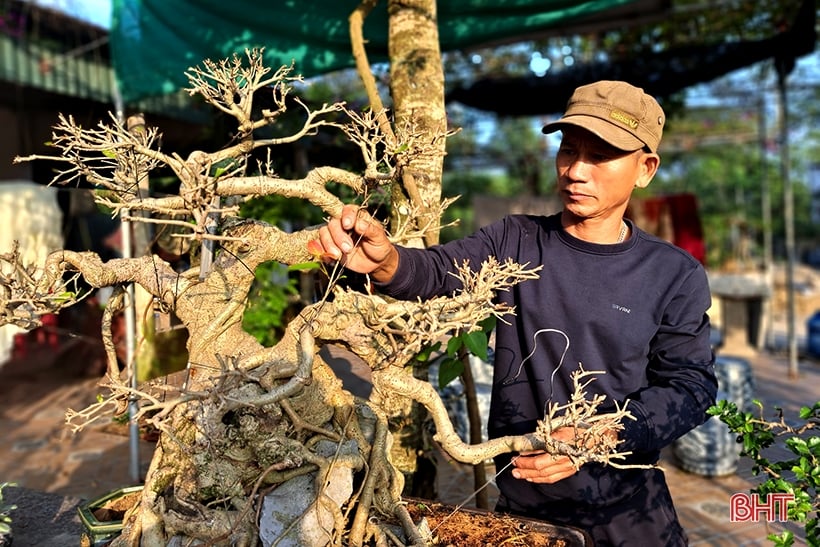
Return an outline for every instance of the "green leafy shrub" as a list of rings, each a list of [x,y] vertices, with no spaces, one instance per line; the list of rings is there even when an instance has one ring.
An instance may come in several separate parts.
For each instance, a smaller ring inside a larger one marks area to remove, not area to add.
[[[11,531],[11,524],[12,520],[10,514],[13,510],[17,509],[17,505],[6,503],[4,499],[3,492],[4,489],[9,486],[16,486],[12,483],[5,482],[0,484],[0,536],[9,534]]]
[[[288,309],[298,300],[298,292],[296,280],[289,276],[289,270],[285,267],[273,262],[261,264],[256,270],[254,283],[243,318],[243,325],[246,331],[252,335],[261,343],[265,345],[273,345],[279,340],[285,327],[290,319],[287,314]]]
[[[741,456],[750,458],[753,463],[752,471],[756,477],[762,474],[766,479],[750,492],[765,496],[771,493],[792,494],[795,501],[788,503],[788,520],[805,524],[806,544],[812,547],[820,547],[820,527],[818,521],[820,474],[820,435],[816,434],[820,421],[820,400],[810,407],[801,408],[798,419],[787,423],[781,408],[776,408],[778,419],[774,421],[765,419],[763,406],[758,400],[753,401],[759,407],[759,417],[749,412],[741,412],[733,402],[721,400],[707,412],[718,417],[738,436],[737,441],[742,444]],[[794,546],[795,538],[791,531],[786,530],[779,534],[769,534],[768,539],[778,546]],[[776,457],[771,455],[770,447],[783,447],[786,451],[778,451]]]
[[[484,361],[488,362],[489,335],[495,327],[496,318],[492,316],[479,323],[481,329],[470,332],[461,332],[454,335],[448,340],[446,352],[439,366],[438,381],[440,390],[446,386],[464,373],[464,363],[461,355],[465,351],[474,355]],[[420,363],[426,363],[430,361],[432,354],[439,351],[442,343],[437,342],[420,353],[416,358]]]

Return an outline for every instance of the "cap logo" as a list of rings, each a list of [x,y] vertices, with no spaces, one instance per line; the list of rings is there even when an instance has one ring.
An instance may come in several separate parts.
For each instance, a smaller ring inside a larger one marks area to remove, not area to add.
[[[639,123],[636,119],[620,111],[614,110],[610,112],[610,117],[628,126],[634,130],[638,127]]]

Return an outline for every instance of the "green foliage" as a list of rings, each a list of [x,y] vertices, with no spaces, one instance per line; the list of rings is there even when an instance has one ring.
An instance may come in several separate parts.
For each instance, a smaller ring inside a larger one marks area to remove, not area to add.
[[[786,219],[782,176],[778,172],[780,158],[767,154],[762,158],[759,146],[753,141],[744,143],[722,142],[713,146],[702,145],[695,149],[672,150],[663,154],[663,167],[657,178],[647,189],[647,193],[653,195],[691,193],[697,196],[708,256],[707,265],[719,267],[740,253],[743,236],[752,244],[749,252],[752,258],[762,256],[763,230],[763,204],[764,186],[769,196],[771,209],[772,231],[777,249],[781,249],[786,229]],[[791,173],[794,208],[793,213],[796,237],[800,240],[809,241],[820,236],[820,228],[811,219],[811,199],[809,186],[806,182],[805,164],[795,147],[793,151],[794,163]],[[697,131],[689,121],[683,134],[698,135],[699,140],[706,140],[708,136],[703,129]],[[673,141],[674,136],[670,135],[668,140]]]
[[[276,225],[286,221],[296,226],[305,226],[322,222],[321,213],[304,200],[293,198],[286,198],[279,196],[264,196],[249,200],[242,205],[240,215],[245,218],[251,218]]]
[[[466,172],[459,170],[451,173],[445,173],[442,184],[442,191],[445,196],[460,196],[444,213],[442,219],[442,225],[456,223],[456,224],[442,228],[440,238],[442,242],[446,242],[464,237],[476,230],[472,200],[475,195],[492,193],[493,188],[504,185],[496,182],[500,179],[506,180],[506,178],[498,176],[494,177],[488,174]],[[493,195],[504,195],[496,193]]]
[[[525,195],[543,195],[550,190],[550,182],[553,171],[552,163],[546,160],[548,156],[547,141],[540,130],[541,123],[525,118],[500,118],[493,137],[487,145],[486,151],[497,164],[502,166],[510,178],[520,185]]]
[[[764,496],[770,493],[785,493],[794,495],[794,502],[788,504],[788,520],[805,524],[806,543],[813,547],[820,547],[820,527],[818,518],[820,486],[820,435],[809,434],[820,425],[820,400],[810,407],[801,408],[797,426],[792,419],[787,423],[781,412],[778,421],[768,421],[763,418],[763,405],[758,401],[754,401],[760,410],[760,417],[755,417],[751,412],[741,412],[734,403],[722,400],[708,410],[709,415],[717,416],[728,426],[731,431],[738,434],[738,442],[742,444],[741,456],[750,458],[754,464],[752,470],[755,475],[764,474],[766,479],[750,492]],[[788,530],[778,534],[769,534],[768,539],[778,546],[789,546],[794,544],[794,534]],[[773,447],[786,448],[786,455],[775,458],[765,450]]]
[[[477,230],[474,212],[474,197],[479,196],[507,197],[522,196],[539,196],[552,193],[554,183],[553,168],[547,154],[545,137],[537,130],[538,124],[529,118],[500,118],[494,120],[494,132],[486,143],[480,136],[480,127],[489,123],[464,114],[453,121],[464,129],[447,140],[448,153],[442,183],[442,194],[446,196],[459,196],[458,200],[445,211],[442,220],[443,226],[458,221],[455,226],[445,226],[441,232],[441,241],[445,242],[464,237]]]
[[[298,282],[292,273],[315,268],[315,263],[298,264],[289,268],[277,262],[268,262],[260,265],[255,272],[255,281],[248,297],[248,302],[243,317],[243,328],[265,346],[271,346],[279,340],[289,318],[287,312],[299,298]],[[322,222],[321,211],[300,199],[277,196],[265,196],[243,202],[240,215],[245,218],[253,218],[274,225],[284,225],[288,229],[297,229]]]
[[[12,520],[10,516],[11,512],[17,509],[17,505],[6,503],[4,499],[3,492],[4,489],[9,486],[17,486],[13,483],[4,482],[0,484],[0,534],[8,534],[11,530],[11,524]]]
[[[488,355],[489,335],[495,327],[496,318],[492,316],[479,323],[480,330],[457,333],[448,340],[445,357],[440,362],[438,376],[439,388],[443,388],[460,376],[464,371],[464,364],[461,357],[465,351],[471,353],[484,361],[488,361]],[[440,349],[442,343],[436,342],[435,344],[427,348],[415,358],[421,362],[428,362],[432,354]]]
[[[297,281],[288,275],[288,269],[276,262],[269,262],[260,265],[255,272],[255,283],[249,295],[248,303],[243,316],[243,328],[265,346],[272,346],[279,340],[288,320],[286,312],[298,295]]]

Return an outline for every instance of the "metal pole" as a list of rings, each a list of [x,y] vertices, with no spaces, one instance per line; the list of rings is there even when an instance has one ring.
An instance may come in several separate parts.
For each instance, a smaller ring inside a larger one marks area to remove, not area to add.
[[[125,315],[127,366],[131,380],[131,388],[135,392],[137,388],[137,376],[135,355],[136,351],[135,335],[136,331],[136,312],[135,289],[134,284],[132,283],[127,286],[128,303],[124,311]],[[139,429],[138,420],[135,418],[139,410],[137,397],[132,395],[129,399],[128,409],[129,421],[129,452],[130,456],[129,471],[132,482],[137,483],[141,481],[139,450]],[[123,246],[129,250],[128,255],[123,258],[131,258],[130,250],[132,245],[130,211],[126,209],[122,212],[125,228],[123,238]]]
[[[787,73],[778,65],[778,85],[780,100],[780,152],[781,174],[783,181],[783,189],[785,232],[785,244],[787,257],[786,266],[787,325],[789,372],[789,377],[795,379],[798,375],[797,342],[796,335],[794,267],[796,259],[795,242],[793,190],[790,178],[789,162],[788,122],[786,81]]]
[[[137,386],[137,376],[135,368],[136,342],[136,304],[134,283],[130,283],[127,288],[127,304],[124,309],[126,348],[126,365],[131,381],[132,392],[136,392]],[[129,425],[129,473],[131,480],[134,484],[141,482],[139,447],[139,427],[138,422],[135,418],[139,409],[136,396],[130,396],[128,405]],[[130,219],[130,209],[124,209],[121,214],[122,226],[122,251],[124,259],[132,258],[132,223]],[[112,75],[113,84],[112,86],[117,119],[120,124],[124,124],[124,105],[115,76]]]
[[[761,182],[761,204],[763,239],[763,256],[764,278],[769,294],[769,300],[766,306],[767,312],[765,340],[765,347],[774,348],[773,308],[772,302],[774,294],[773,265],[772,207],[771,202],[771,190],[767,175],[766,146],[767,131],[766,126],[766,110],[765,92],[761,91],[758,100],[758,123]]]

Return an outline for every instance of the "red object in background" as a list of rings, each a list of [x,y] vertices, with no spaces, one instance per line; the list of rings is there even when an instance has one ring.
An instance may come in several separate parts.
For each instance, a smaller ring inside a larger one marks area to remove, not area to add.
[[[666,198],[674,232],[673,237],[673,244],[687,251],[703,264],[705,265],[706,253],[702,225],[699,217],[696,197],[691,194],[670,195]]]
[[[56,351],[60,346],[60,340],[58,328],[59,324],[59,320],[57,314],[48,314],[41,317],[41,322],[42,326],[31,331],[15,334],[13,338],[12,358],[25,358],[30,352],[30,346],[37,346],[46,347]]]
[[[50,314],[41,317],[42,326],[28,332],[19,333],[14,336],[10,360],[19,362],[34,358],[48,356],[51,363],[62,374],[85,377],[102,375],[107,370],[107,357],[101,334],[102,308],[93,296],[72,307],[63,309],[60,315]],[[120,366],[125,362],[126,354],[124,314],[116,313],[112,319],[111,332]]]
[[[24,332],[15,334],[13,338],[13,344],[11,358],[14,359],[21,359],[26,357],[28,352],[28,333]]]
[[[57,349],[60,343],[58,330],[59,322],[59,317],[55,314],[48,314],[41,317],[42,326],[34,331],[36,342],[39,344],[44,345],[52,349]]]
[[[692,194],[675,194],[671,195],[632,200],[627,215],[635,221],[644,230],[670,242],[690,253],[696,260],[705,265],[706,257],[706,251],[703,231],[698,209],[696,196]]]

